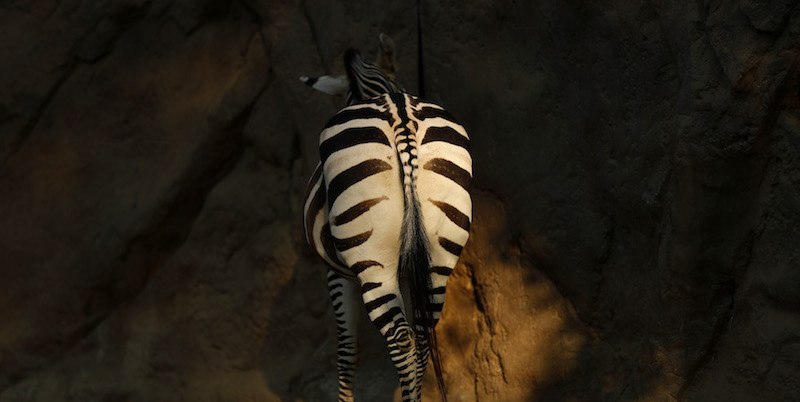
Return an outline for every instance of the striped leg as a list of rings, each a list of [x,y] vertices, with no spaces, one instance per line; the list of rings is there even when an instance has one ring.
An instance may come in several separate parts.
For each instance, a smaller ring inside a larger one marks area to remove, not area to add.
[[[395,273],[393,277],[379,282],[371,281],[367,275],[359,275],[362,285],[363,299],[369,318],[386,340],[390,357],[398,373],[400,382],[403,401],[416,401],[421,399],[420,386],[417,376],[416,349],[414,342],[413,332],[403,312],[403,303],[396,275],[396,269],[385,271]],[[382,267],[372,269],[384,269]]]
[[[417,380],[417,393],[421,396],[422,379],[426,370],[430,354],[429,346],[423,334],[424,334],[423,329],[419,328],[415,325],[415,338],[417,349],[417,369],[416,374]]]
[[[432,296],[432,307],[433,321],[432,325],[435,327],[440,319],[445,299],[445,295],[446,283],[449,275],[453,269],[443,266],[434,266],[431,267]],[[422,363],[422,369],[419,373],[420,380],[424,374],[430,352],[428,343],[423,339],[422,342],[421,352],[418,353],[419,359]]]
[[[445,296],[445,288],[449,273],[451,273],[452,269],[440,266],[433,266],[431,270],[432,292],[432,311],[434,320],[433,325],[435,327],[441,317]],[[415,338],[417,349],[417,359],[418,365],[417,370],[418,386],[421,387],[422,383],[422,379],[426,370],[430,355],[430,346],[423,335],[424,333],[419,323],[414,325],[416,337]]]
[[[358,286],[356,282],[345,279],[329,268],[327,277],[330,295],[336,317],[338,341],[337,354],[337,363],[339,386],[339,402],[353,402],[353,384],[358,357],[357,332],[360,315],[360,300]]]
[[[431,265],[430,272],[431,286],[431,308],[433,321],[432,325],[435,327],[441,317],[445,297],[446,283],[458,260],[459,256],[468,237],[468,224],[462,224],[460,229],[445,226],[444,230],[438,234],[429,230],[428,237],[439,240],[430,248]],[[420,385],[431,353],[428,343],[423,336],[417,336],[418,377]],[[415,324],[416,333],[423,334],[422,329],[418,329]],[[440,236],[445,233],[454,240]]]

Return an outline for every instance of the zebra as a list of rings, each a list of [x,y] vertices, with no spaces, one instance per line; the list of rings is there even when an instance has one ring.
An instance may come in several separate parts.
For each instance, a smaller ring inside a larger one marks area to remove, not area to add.
[[[406,92],[395,80],[396,67],[395,45],[393,39],[382,32],[379,36],[379,48],[377,60],[374,64],[366,62],[353,60],[353,58],[361,58],[360,53],[355,49],[348,49],[345,55],[345,65],[353,67],[346,69],[348,74],[337,76],[326,76],[315,77],[301,76],[300,81],[317,90],[332,95],[346,95],[345,105],[351,105],[359,101],[367,100],[384,93],[395,92]]]
[[[469,138],[464,128],[443,108],[404,92],[394,80],[394,47],[392,42],[390,52],[382,51],[380,58],[390,54],[391,60],[378,66],[363,59],[356,49],[346,51],[347,105],[329,120],[320,134],[320,162],[308,184],[304,206],[304,227],[307,242],[328,265],[327,281],[337,323],[339,401],[353,401],[352,387],[357,359],[357,325],[362,307],[386,341],[390,357],[398,373],[403,401],[421,400],[422,376],[431,357],[442,397],[446,400],[434,329],[441,315],[447,282],[468,239],[472,215],[470,188],[472,169]],[[341,82],[341,78],[311,79],[301,76],[301,80],[312,86],[331,79]],[[392,40],[382,34],[379,38],[382,46]]]

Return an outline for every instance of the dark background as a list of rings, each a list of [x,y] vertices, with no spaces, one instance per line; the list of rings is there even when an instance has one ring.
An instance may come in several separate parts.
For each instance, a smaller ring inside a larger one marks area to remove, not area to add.
[[[335,329],[321,265],[304,245],[300,221],[303,189],[317,160],[317,133],[342,102],[301,85],[298,75],[342,74],[341,56],[351,45],[374,57],[379,32],[390,34],[397,43],[400,82],[417,93],[418,26],[422,34],[425,93],[462,121],[473,139],[475,212],[471,240],[450,282],[440,333],[446,381],[452,401],[800,401],[800,1],[690,1],[318,1],[14,0],[0,5],[0,401],[335,401]],[[356,391],[366,402],[397,399],[396,375],[373,328],[364,324],[365,346]],[[428,381],[425,398],[436,400],[435,388]]]

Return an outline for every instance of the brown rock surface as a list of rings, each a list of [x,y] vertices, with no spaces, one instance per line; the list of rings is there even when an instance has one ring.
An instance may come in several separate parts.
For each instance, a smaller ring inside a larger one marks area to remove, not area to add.
[[[449,286],[441,331],[446,381],[452,401],[800,400],[800,1],[567,2],[309,2],[128,0],[83,2],[65,1],[8,2],[0,6],[0,360],[0,401],[220,401],[335,400],[335,332],[321,265],[304,245],[300,220],[303,188],[317,160],[316,134],[340,103],[301,86],[296,76],[341,72],[341,55],[349,45],[373,52],[378,32],[389,32],[398,43],[399,79],[413,93],[417,88],[417,11],[422,25],[426,95],[461,119],[473,138],[476,177],[474,232]],[[368,402],[398,399],[395,373],[375,332],[367,323],[356,394]],[[438,398],[429,381],[427,399]]]

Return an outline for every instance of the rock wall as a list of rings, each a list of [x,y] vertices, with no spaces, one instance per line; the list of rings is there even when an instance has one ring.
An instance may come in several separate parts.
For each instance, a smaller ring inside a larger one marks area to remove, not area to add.
[[[800,1],[564,2],[260,1],[44,1],[31,3],[12,1],[0,6],[0,270],[0,401],[222,401],[335,400],[335,331],[321,265],[303,244],[300,220],[303,188],[316,162],[316,134],[342,102],[302,87],[296,76],[342,72],[341,57],[349,45],[373,53],[379,31],[391,34],[398,45],[399,81],[417,93],[417,34],[419,14],[426,97],[447,107],[470,131],[474,147],[475,211],[471,239],[448,287],[446,308],[439,329],[451,401],[595,400],[800,400],[800,75]],[[395,374],[375,331],[366,323],[356,396],[369,401],[399,401]],[[428,380],[426,399],[438,399]]]

